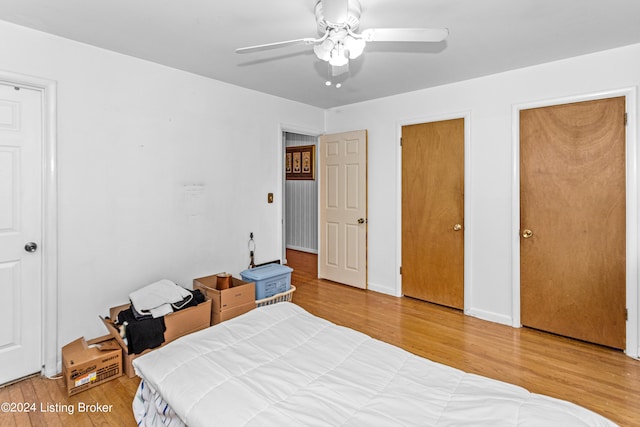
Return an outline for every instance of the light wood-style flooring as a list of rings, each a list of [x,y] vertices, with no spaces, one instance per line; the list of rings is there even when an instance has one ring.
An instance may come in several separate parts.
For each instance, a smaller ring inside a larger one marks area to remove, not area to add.
[[[459,311],[407,298],[398,298],[317,279],[316,256],[296,251],[287,251],[288,264],[293,268],[292,282],[297,288],[292,300],[312,313],[338,324],[350,327],[429,359],[470,372],[523,386],[531,391],[571,401],[605,415],[622,426],[640,426],[640,362],[625,356],[622,352],[525,328],[517,329],[465,316]],[[45,379],[37,376],[0,389],[0,402],[35,402],[39,411],[28,413],[0,413],[0,426],[135,426],[130,403],[140,380],[123,377],[72,397],[67,398],[64,381]],[[78,403],[114,405],[109,413],[77,413]],[[77,411],[72,415],[63,411],[40,412],[40,403],[73,406]]]

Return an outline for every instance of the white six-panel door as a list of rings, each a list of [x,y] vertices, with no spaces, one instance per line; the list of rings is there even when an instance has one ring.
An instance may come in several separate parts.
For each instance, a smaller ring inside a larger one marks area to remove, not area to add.
[[[320,136],[319,162],[320,168],[319,256],[318,275],[322,278],[361,288],[367,288],[367,131],[363,130],[330,135]]]
[[[42,231],[42,103],[40,91],[0,84],[0,325],[0,384],[40,371],[42,363],[42,312],[41,308],[42,260],[40,247]]]

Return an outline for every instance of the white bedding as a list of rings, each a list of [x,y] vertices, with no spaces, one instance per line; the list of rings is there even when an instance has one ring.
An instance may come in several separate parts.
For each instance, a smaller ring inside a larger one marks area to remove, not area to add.
[[[134,360],[133,364],[146,393],[162,403],[153,405],[162,409],[165,401],[182,421],[191,427],[219,425],[224,426],[447,426],[461,425],[484,426],[611,426],[616,425],[601,416],[569,402],[531,393],[523,388],[471,374],[422,358],[353,330],[339,326],[314,316],[292,303],[279,303],[254,309],[246,314],[182,338]],[[150,410],[135,410],[137,402],[133,409],[140,425],[151,425],[152,413],[145,421],[141,417]],[[143,397],[140,389],[136,400]]]

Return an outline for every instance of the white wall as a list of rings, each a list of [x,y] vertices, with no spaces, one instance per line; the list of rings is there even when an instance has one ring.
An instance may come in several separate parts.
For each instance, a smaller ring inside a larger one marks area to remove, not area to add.
[[[248,266],[249,257],[247,244],[251,230],[255,234],[257,263],[281,257],[282,123],[322,131],[324,117],[323,110],[241,88],[6,23],[0,22],[0,38],[3,42],[0,69],[57,81],[58,97],[59,308],[59,346],[81,336],[89,338],[107,333],[97,316],[107,314],[110,306],[127,302],[129,292],[161,278],[168,278],[190,288],[193,278],[225,271],[237,274]],[[267,192],[275,193],[275,204],[267,204]]]
[[[471,292],[467,311],[489,319],[511,324],[513,307],[512,288],[512,151],[514,143],[512,129],[512,109],[514,105],[639,86],[640,82],[640,44],[627,47],[410,93],[332,109],[326,113],[326,129],[328,133],[359,129],[369,129],[369,284],[371,289],[395,295],[401,294],[401,279],[398,273],[400,261],[400,165],[399,130],[403,124],[431,121],[440,117],[470,114],[470,184],[467,188],[469,206],[466,221],[467,255],[470,259],[469,275],[466,279]],[[632,259],[634,269],[638,260]]]

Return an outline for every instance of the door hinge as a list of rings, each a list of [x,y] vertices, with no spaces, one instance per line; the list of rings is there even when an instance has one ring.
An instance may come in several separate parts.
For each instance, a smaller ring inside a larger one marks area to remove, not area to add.
[[[624,117],[624,125],[626,126],[628,122],[628,113],[625,112]]]
[[[625,308],[625,321],[628,321],[628,310],[629,309]]]
[[[400,145],[402,148],[403,143],[403,139],[401,136],[400,141]]]
[[[400,266],[399,271],[400,275],[402,275],[402,266]]]

